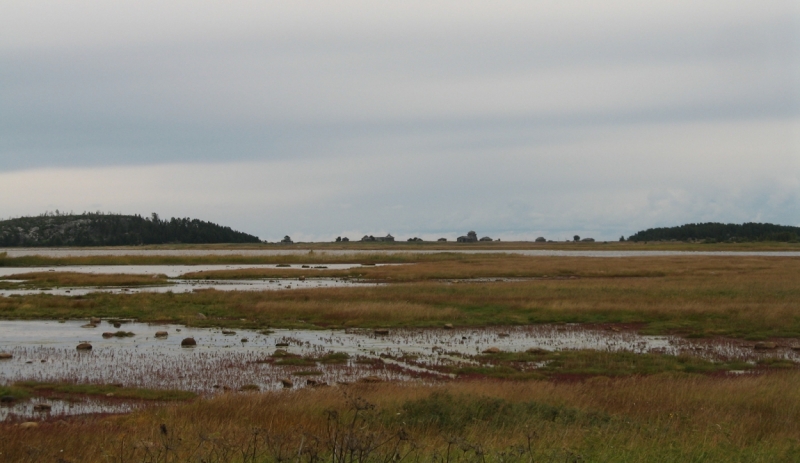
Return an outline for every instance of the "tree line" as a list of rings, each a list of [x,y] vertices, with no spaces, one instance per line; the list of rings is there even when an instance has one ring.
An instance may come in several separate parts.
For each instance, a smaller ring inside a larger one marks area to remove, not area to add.
[[[707,223],[692,223],[674,227],[653,228],[638,232],[629,237],[629,241],[669,241],[673,240],[684,241],[703,240],[707,242],[742,241],[765,241],[796,242],[800,237],[800,227],[778,225],[767,223],[757,223],[729,224],[709,222]]]
[[[44,214],[37,217],[24,217],[0,221],[0,246],[6,247],[27,246],[104,246],[185,243],[197,244],[218,243],[256,243],[261,242],[258,237],[241,232],[210,222],[187,218],[173,218],[164,221],[155,213],[146,218],[139,215],[130,215],[91,213],[81,214]]]

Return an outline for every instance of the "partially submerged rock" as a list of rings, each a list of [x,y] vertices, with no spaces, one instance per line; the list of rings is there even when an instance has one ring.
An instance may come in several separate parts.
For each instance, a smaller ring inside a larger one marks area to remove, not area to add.
[[[235,335],[236,333],[235,331],[226,329],[223,329],[222,332],[223,335]]]
[[[360,379],[359,381],[363,383],[378,383],[383,382],[383,379],[377,376],[372,375],[370,376],[366,376]]]
[[[76,348],[78,350],[92,350],[92,346],[91,344],[87,342],[82,342],[84,343],[79,343]]]
[[[195,347],[197,344],[196,340],[192,337],[187,337],[189,338],[184,338],[181,342],[181,346],[184,347]]]
[[[548,354],[546,353],[550,352],[545,349],[540,348],[536,347],[526,349],[526,353],[530,354],[539,355]]]
[[[51,411],[52,407],[52,406],[48,404],[41,403],[39,404],[34,405],[33,410],[39,412],[47,412]]]
[[[773,342],[757,342],[754,346],[755,351],[756,350],[772,350],[777,348],[777,344]]]
[[[0,352],[0,360],[5,360],[14,358],[12,357],[14,356],[10,353],[6,352]]]
[[[168,332],[166,331],[158,331],[155,333],[155,337],[158,338],[167,338],[168,336]]]

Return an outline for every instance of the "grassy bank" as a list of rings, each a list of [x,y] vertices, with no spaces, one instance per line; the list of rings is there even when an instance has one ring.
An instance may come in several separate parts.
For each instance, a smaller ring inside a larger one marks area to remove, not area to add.
[[[0,289],[34,289],[60,287],[77,287],[81,286],[100,287],[147,286],[170,284],[165,275],[97,274],[70,272],[33,272],[10,275],[0,279]],[[3,280],[17,280],[12,282]]]
[[[159,390],[124,387],[120,385],[106,384],[87,384],[55,383],[32,381],[25,381],[6,386],[0,386],[0,396],[12,397],[18,400],[29,398],[33,396],[46,396],[52,399],[70,400],[76,396],[94,396],[111,397],[119,399],[152,400],[157,401],[177,401],[193,399],[197,396],[193,392],[174,390]]]
[[[61,460],[89,462],[124,461],[213,461],[217,462],[320,461],[566,461],[667,462],[706,461],[745,462],[796,461],[800,450],[800,390],[796,386],[800,376],[796,371],[754,377],[729,379],[664,375],[565,383],[481,381],[453,383],[439,386],[381,384],[298,391],[294,393],[233,394],[166,407],[142,410],[126,416],[70,419],[65,423],[45,423],[32,430],[0,423],[0,449],[6,461],[24,462]]]
[[[461,326],[509,325],[535,323],[635,323],[646,333],[674,333],[696,336],[730,336],[757,339],[772,337],[800,337],[800,259],[790,258],[693,257],[687,258],[595,259],[543,258],[493,259],[479,258],[391,267],[359,268],[357,273],[387,281],[409,281],[381,286],[257,292],[202,291],[182,294],[139,293],[126,295],[92,294],[81,298],[40,295],[0,298],[0,319],[38,319],[99,317],[134,318],[144,321],[165,321],[195,325],[252,328],[281,327],[409,327],[442,326],[445,322]],[[439,279],[456,278],[475,278],[486,275],[536,278],[523,281],[450,283]]]

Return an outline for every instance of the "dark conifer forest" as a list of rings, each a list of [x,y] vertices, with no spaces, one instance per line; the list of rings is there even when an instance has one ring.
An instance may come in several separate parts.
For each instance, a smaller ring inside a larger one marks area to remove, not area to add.
[[[140,245],[182,243],[198,244],[217,243],[256,243],[261,242],[258,237],[234,230],[228,227],[196,219],[184,218],[172,218],[164,221],[155,213],[146,218],[139,215],[126,215],[97,213],[63,214],[57,212],[43,214],[36,217],[24,217],[0,221],[0,246],[7,247],[30,246],[99,246]]]
[[[702,240],[708,242],[745,241],[768,241],[791,242],[797,241],[800,236],[800,227],[778,225],[767,223],[754,223],[734,224],[710,223],[694,223],[673,227],[653,228],[639,232],[629,237],[629,241],[669,241],[673,240],[682,241]]]

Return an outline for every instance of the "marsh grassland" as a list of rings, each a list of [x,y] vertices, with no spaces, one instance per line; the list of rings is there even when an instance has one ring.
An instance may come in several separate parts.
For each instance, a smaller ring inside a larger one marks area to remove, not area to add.
[[[375,381],[261,392],[228,392],[164,402],[122,415],[86,415],[45,418],[35,427],[21,426],[19,422],[0,422],[0,462],[261,462],[536,461],[571,462],[800,461],[800,368],[784,354],[767,354],[754,359],[709,359],[691,355],[583,350],[478,353],[468,359],[470,363],[445,370],[449,376],[420,378],[409,381]],[[258,258],[258,263],[403,263],[407,265],[329,270],[270,268],[186,274],[183,279],[254,279],[327,277],[381,283],[375,286],[251,292],[202,291],[189,293],[91,294],[79,297],[36,295],[0,298],[0,318],[17,320],[101,317],[184,324],[189,326],[263,330],[282,328],[441,329],[452,324],[456,329],[551,324],[577,324],[618,332],[634,331],[647,335],[673,335],[708,343],[722,342],[783,352],[800,349],[800,257],[694,256],[605,258],[541,257],[495,254],[474,255],[447,253],[340,257],[317,254]],[[169,284],[168,278],[70,274],[52,274],[27,277],[29,284],[52,285],[153,284]],[[0,385],[21,397],[55,389],[70,394],[105,392],[109,386],[23,383]],[[128,387],[130,396],[162,396]],[[58,265],[51,259],[48,264],[31,257],[27,265]],[[236,258],[213,257],[217,263],[239,263]]]

